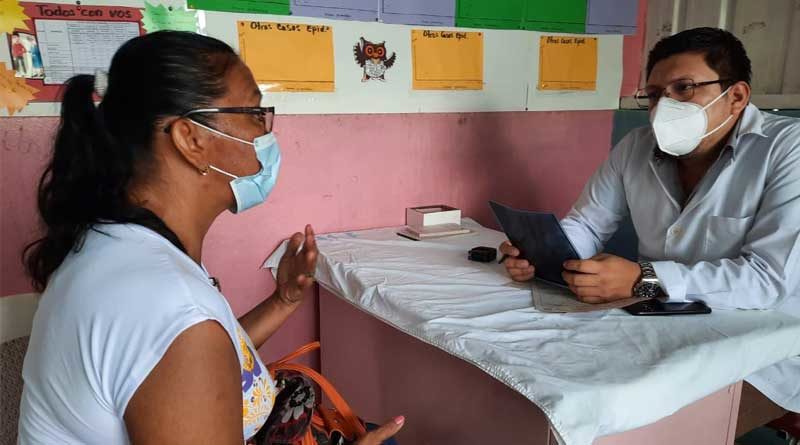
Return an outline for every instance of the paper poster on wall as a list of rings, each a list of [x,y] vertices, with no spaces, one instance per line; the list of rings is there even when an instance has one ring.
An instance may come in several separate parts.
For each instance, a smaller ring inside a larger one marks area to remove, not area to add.
[[[413,74],[412,85],[414,90],[483,90],[483,32],[475,32],[437,31],[433,30],[412,30],[412,56]]]
[[[529,30],[571,33],[585,33],[585,22],[587,10],[586,0],[527,0],[526,10],[524,19],[523,28]]]
[[[638,12],[638,0],[588,0],[586,22],[586,32],[596,34],[624,34],[631,35],[636,33]]]
[[[15,70],[11,70],[6,67],[5,63],[0,62],[0,109],[5,109],[10,116],[22,109],[34,98],[34,94],[38,91],[36,89],[26,84],[24,79],[17,77]]]
[[[289,0],[187,0],[187,5],[188,9],[215,11],[246,13],[255,13],[281,15],[290,15],[290,4]]]
[[[259,22],[254,21],[238,21],[238,32],[240,56],[252,71],[256,81],[264,92],[334,92],[334,66],[333,31],[330,26],[293,23]]]
[[[126,7],[22,2],[24,13],[31,19],[26,22],[29,31],[18,28],[9,36],[8,42],[12,60],[12,67],[19,77],[26,78],[26,83],[37,91],[33,102],[58,102],[62,84],[71,77],[78,74],[93,74],[98,70],[107,70],[114,53],[126,41],[143,33],[141,12],[140,8]]]
[[[0,0],[0,34],[5,33],[11,34],[15,29],[24,30],[28,29],[26,23],[24,22],[30,18],[24,13],[24,8],[19,4],[18,0]]]
[[[378,5],[376,0],[291,0],[291,14],[297,16],[316,17],[345,20],[374,21],[378,21]]]
[[[41,50],[45,84],[61,84],[76,74],[92,74],[98,70],[107,70],[114,53],[125,42],[139,35],[139,24],[131,22],[90,22],[63,20],[38,20],[34,21]]]
[[[436,26],[455,26],[455,20],[456,0],[381,0],[380,20],[387,23],[417,25]]]
[[[506,0],[502,1],[492,0],[457,0],[456,21],[456,26],[465,27],[499,29],[520,29],[525,7],[526,0]]]
[[[538,90],[567,90],[592,91],[597,89],[598,42],[596,37],[543,36],[540,41],[539,79]]]
[[[197,32],[197,11],[187,11],[183,6],[177,6],[153,5],[149,1],[145,1],[145,7],[143,11],[143,16],[142,23],[146,32],[151,33],[163,30],[169,30]]]
[[[395,51],[389,57],[385,41],[378,43],[368,41],[362,36],[359,41],[354,47],[354,54],[356,62],[359,66],[363,68],[362,82],[366,82],[373,80],[386,81],[386,71],[393,66],[397,58]]]

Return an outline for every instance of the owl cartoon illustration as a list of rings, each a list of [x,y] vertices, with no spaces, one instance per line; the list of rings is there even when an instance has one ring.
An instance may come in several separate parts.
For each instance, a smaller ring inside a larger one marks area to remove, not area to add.
[[[373,79],[385,81],[385,74],[388,69],[392,67],[396,60],[396,53],[393,52],[392,56],[387,59],[387,52],[385,42],[375,43],[368,41],[361,37],[359,42],[354,47],[354,53],[356,61],[363,69],[362,83]]]

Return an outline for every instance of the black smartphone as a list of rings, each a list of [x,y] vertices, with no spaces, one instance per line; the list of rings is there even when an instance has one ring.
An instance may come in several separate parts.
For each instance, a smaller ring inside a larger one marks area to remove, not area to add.
[[[623,308],[632,315],[643,316],[689,315],[708,314],[712,312],[708,306],[701,302],[662,302],[658,300],[646,300]]]

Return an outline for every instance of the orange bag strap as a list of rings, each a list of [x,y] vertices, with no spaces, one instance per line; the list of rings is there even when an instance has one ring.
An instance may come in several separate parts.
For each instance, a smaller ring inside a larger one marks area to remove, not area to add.
[[[307,428],[306,432],[301,440],[301,444],[299,445],[318,445],[317,441],[313,435],[311,428]]]
[[[273,369],[276,365],[286,363],[292,361],[300,356],[313,351],[319,349],[321,345],[319,341],[316,341],[305,345],[301,347],[295,351],[279,359],[274,362],[267,365],[270,374],[274,374]]]
[[[328,398],[335,409],[342,417],[345,424],[341,425],[343,432],[348,436],[362,437],[367,433],[364,426],[354,413],[349,405],[329,381],[323,376],[308,366],[292,363],[281,363],[280,361],[270,365],[270,371],[286,370],[299,372],[309,378],[317,384]]]
[[[318,412],[315,411],[312,416],[312,419],[311,424],[318,427],[319,428],[324,428],[325,426],[325,422]]]

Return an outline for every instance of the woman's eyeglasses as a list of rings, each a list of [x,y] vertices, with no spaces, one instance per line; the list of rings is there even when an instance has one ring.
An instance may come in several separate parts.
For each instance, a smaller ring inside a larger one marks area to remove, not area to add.
[[[179,116],[179,118],[187,118],[194,115],[219,113],[224,114],[248,114],[253,116],[264,126],[265,134],[272,132],[275,111],[275,107],[219,107],[215,108],[200,108],[188,111]],[[164,131],[169,133],[171,124],[165,127]]]

